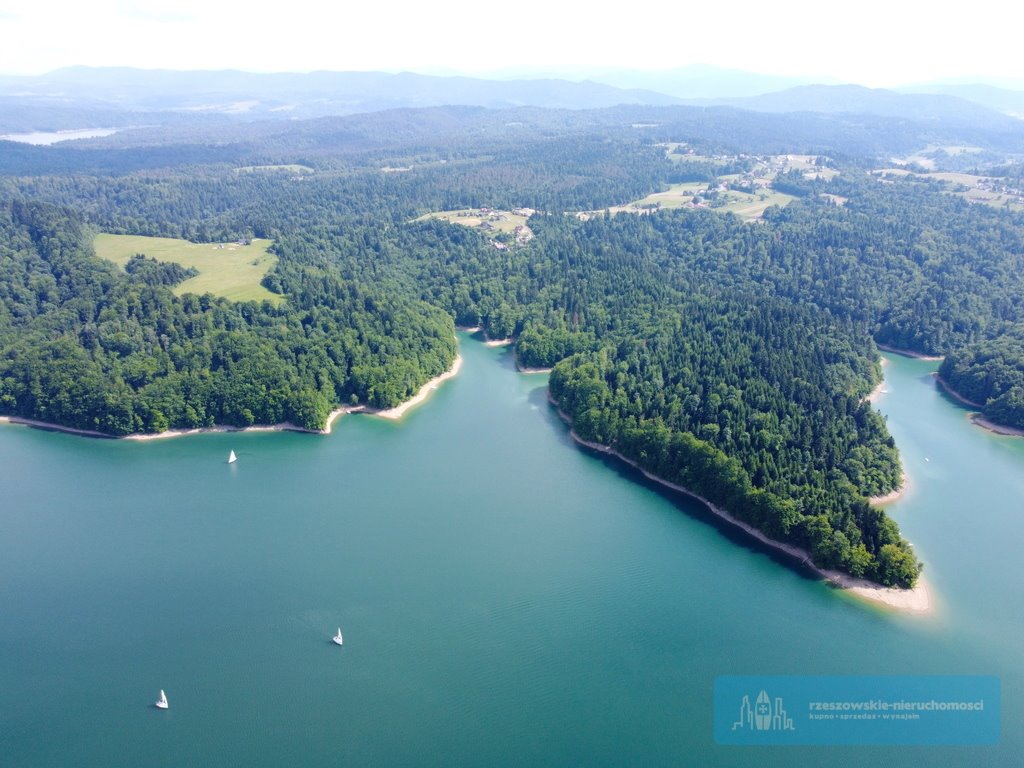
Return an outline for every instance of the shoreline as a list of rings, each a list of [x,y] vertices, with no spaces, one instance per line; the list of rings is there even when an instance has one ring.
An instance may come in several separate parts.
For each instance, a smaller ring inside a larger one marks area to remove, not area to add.
[[[883,395],[888,393],[888,391],[885,387],[885,383],[884,369],[888,366],[889,362],[885,357],[881,357],[879,365],[882,370],[882,378],[872,391],[865,397],[864,401],[873,404],[877,402],[881,397]]]
[[[457,326],[455,330],[474,334],[482,332],[483,340],[483,344],[488,347],[497,347],[514,345],[515,339],[510,337],[505,339],[495,340],[490,339],[483,330],[482,326]],[[546,374],[551,372],[554,368],[534,367],[536,368],[522,366],[513,348],[513,358],[515,370],[520,373],[529,374]]]
[[[484,345],[489,347],[506,346],[514,343],[514,338],[510,337],[502,339],[491,339],[482,326],[460,326],[456,325],[455,330],[461,332],[466,332],[472,334],[481,333]]]
[[[971,414],[969,417],[973,424],[995,434],[1006,436],[1024,437],[1024,429],[1003,425],[990,421],[980,414]]]
[[[7,424],[23,425],[47,431],[55,431],[82,436],[109,439],[118,439],[117,437],[97,431],[63,426],[53,423],[17,416],[0,416],[0,423]]]
[[[443,382],[457,374],[462,364],[462,354],[457,354],[450,369],[425,383],[413,397],[390,409],[378,409],[365,405],[346,406],[335,409],[329,415],[322,430],[310,430],[286,421],[271,425],[254,425],[246,427],[238,427],[230,425],[215,425],[208,427],[169,430],[159,433],[138,433],[121,436],[116,436],[92,430],[87,430],[16,416],[0,416],[0,424],[17,424],[48,431],[60,432],[80,436],[116,440],[147,441],[211,433],[272,432],[293,431],[307,434],[326,435],[331,434],[333,423],[339,417],[346,414],[362,413],[392,420],[399,420],[407,411],[425,401],[433,391]]]
[[[883,379],[865,398],[865,402],[875,404],[884,394],[888,394],[888,390],[885,387],[885,380]]]
[[[214,425],[210,427],[168,430],[160,433],[138,433],[117,437],[102,435],[107,438],[143,442],[147,441],[201,434],[212,433],[267,432],[293,431],[311,434],[326,434],[327,432],[319,430],[311,430],[300,427],[290,422],[283,422],[273,425],[254,425],[246,427],[237,427],[230,425]],[[69,431],[61,427],[52,427],[58,431]]]
[[[1024,429],[998,423],[986,418],[980,409],[984,409],[984,405],[968,399],[953,389],[937,372],[932,375],[943,392],[965,407],[979,409],[979,412],[969,413],[968,418],[976,426],[998,435],[1005,436],[1024,437]]]
[[[883,506],[902,498],[911,488],[909,476],[905,468],[902,468],[900,483],[898,487],[888,493],[876,496],[868,497],[869,503],[875,506]],[[885,389],[886,380],[884,374],[884,370],[889,364],[889,359],[882,357],[880,363],[883,373],[883,378],[879,383],[864,400],[873,405],[877,403],[883,395],[888,394],[889,390]]]
[[[390,409],[377,409],[366,406],[356,406],[348,412],[358,412],[393,420],[400,419],[406,412],[425,401],[430,395],[435,390],[445,381],[456,376],[461,368],[463,361],[461,354],[457,353],[452,365],[448,370],[425,383],[413,397]]]
[[[979,409],[984,408],[984,404],[978,403],[965,397],[952,388],[950,384],[943,379],[936,371],[932,375],[938,384],[941,390],[957,401],[961,404],[969,407]]]
[[[902,498],[910,492],[912,485],[908,474],[904,468],[899,486],[889,493],[878,496],[868,497],[868,502],[874,506],[883,506]]]
[[[917,614],[931,613],[932,609],[930,594],[926,581],[919,577],[916,586],[910,590],[884,586],[837,571],[821,568],[815,565],[806,551],[794,545],[774,540],[758,529],[740,520],[701,496],[682,486],[660,478],[644,469],[635,462],[607,446],[585,440],[575,433],[570,419],[551,398],[549,393],[548,398],[561,417],[570,427],[569,435],[578,444],[602,454],[613,456],[638,470],[649,480],[697,500],[716,516],[740,529],[763,544],[792,558],[836,587],[865,600],[892,608]]]
[[[908,357],[929,361],[940,361],[945,360],[943,356],[926,355],[921,353],[894,347],[875,342],[878,349],[882,351],[893,353]]]
[[[553,369],[553,367],[548,368],[540,367],[530,368],[532,367],[525,367],[521,365],[518,356],[513,349],[513,359],[515,368],[517,372],[525,374],[549,374]]]

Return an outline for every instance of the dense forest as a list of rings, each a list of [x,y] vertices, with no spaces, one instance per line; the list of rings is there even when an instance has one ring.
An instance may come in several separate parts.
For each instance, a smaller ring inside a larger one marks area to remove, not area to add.
[[[1024,428],[1024,328],[1018,327],[1005,335],[954,350],[945,357],[939,371],[942,381],[963,398],[975,404],[986,418],[994,422],[1016,428]]]
[[[392,407],[415,393],[423,381],[447,369],[455,355],[450,319],[443,312],[414,299],[397,297],[309,270],[292,270],[288,308],[275,308],[268,302],[234,303],[208,295],[176,297],[167,286],[187,277],[187,271],[141,258],[131,260],[125,273],[93,256],[87,232],[68,211],[40,203],[13,201],[0,207],[0,408],[7,413],[113,435],[225,424],[239,426],[288,422],[307,429],[321,429],[331,409],[339,404],[362,402],[381,407]]]
[[[764,118],[768,133],[753,139],[757,119],[734,110],[658,112],[665,120],[641,131],[626,107],[592,113],[464,109],[402,111],[350,118],[232,128],[234,141],[186,141],[182,132],[164,128],[145,141],[127,136],[53,153],[35,147],[7,154],[0,166],[0,412],[116,435],[219,424],[291,423],[318,430],[332,409],[347,404],[395,405],[449,366],[455,354],[453,324],[482,325],[492,337],[515,337],[517,358],[525,366],[554,367],[549,392],[581,437],[606,445],[662,478],[682,484],[774,537],[807,548],[816,563],[903,587],[913,584],[921,566],[892,521],[866,500],[900,485],[900,460],[882,419],[864,399],[879,379],[875,342],[946,357],[942,377],[994,419],[1009,423],[1024,419],[1024,219],[1015,212],[973,205],[922,180],[884,181],[863,173],[875,144],[898,127],[884,120],[840,142],[835,123],[805,143],[810,123],[786,138],[787,117]],[[784,208],[769,208],[758,223],[704,209],[574,217],[659,191],[664,184],[748,169],[749,158],[673,164],[659,140],[741,152],[830,146],[839,175],[830,181],[793,172],[774,184],[798,199]],[[181,237],[198,243],[271,237],[277,261],[263,285],[286,299],[277,306],[172,292],[189,271],[139,255],[123,270],[94,257],[90,244],[96,231]],[[481,206],[535,208],[529,242],[496,247],[486,231],[417,217],[426,212]],[[283,169],[240,173],[240,165]]]

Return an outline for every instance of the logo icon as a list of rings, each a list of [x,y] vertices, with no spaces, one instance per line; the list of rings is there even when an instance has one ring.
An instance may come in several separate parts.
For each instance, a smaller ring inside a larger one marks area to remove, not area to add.
[[[776,697],[774,703],[763,688],[758,695],[752,707],[749,695],[744,695],[740,706],[739,719],[732,724],[732,730],[769,731],[795,731],[793,721],[788,715],[783,705],[782,697]]]

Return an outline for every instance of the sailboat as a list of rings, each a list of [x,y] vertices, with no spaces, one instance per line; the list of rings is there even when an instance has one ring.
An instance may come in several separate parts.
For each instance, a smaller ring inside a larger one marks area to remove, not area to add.
[[[341,631],[339,627],[336,635],[331,639],[334,643],[340,646],[343,644],[343,640]]]
[[[228,458],[227,463],[233,463],[237,461],[237,459],[236,455],[233,450],[231,450]]]
[[[161,689],[160,693],[160,697],[155,703],[155,707],[162,709],[168,709],[169,705],[165,692]]]

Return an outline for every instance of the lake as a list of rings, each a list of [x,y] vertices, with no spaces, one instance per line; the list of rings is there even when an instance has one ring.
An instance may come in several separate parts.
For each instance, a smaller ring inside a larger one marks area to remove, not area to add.
[[[872,606],[817,581],[722,526],[694,504],[662,491],[621,464],[576,448],[545,396],[546,376],[515,373],[508,348],[492,348],[461,334],[463,370],[399,423],[361,415],[343,417],[329,436],[276,433],[212,434],[146,442],[97,440],[15,426],[0,426],[0,766],[553,765],[735,766],[1018,765],[1024,746],[1024,657],[1020,645],[1024,591],[1018,549],[1024,538],[1024,441],[985,433],[934,386],[932,362],[890,356],[881,408],[902,452],[913,488],[889,509],[924,561],[937,610],[923,618]],[[983,674],[1001,678],[1003,721],[1001,744],[982,747],[731,747],[715,745],[711,694],[718,675],[746,675]],[[152,707],[161,688],[167,691],[169,710]],[[345,646],[330,643],[340,625]]]
[[[46,146],[61,142],[79,139],[103,137],[115,134],[119,129],[109,129],[76,129],[51,132],[41,131],[0,135],[0,140]]]

